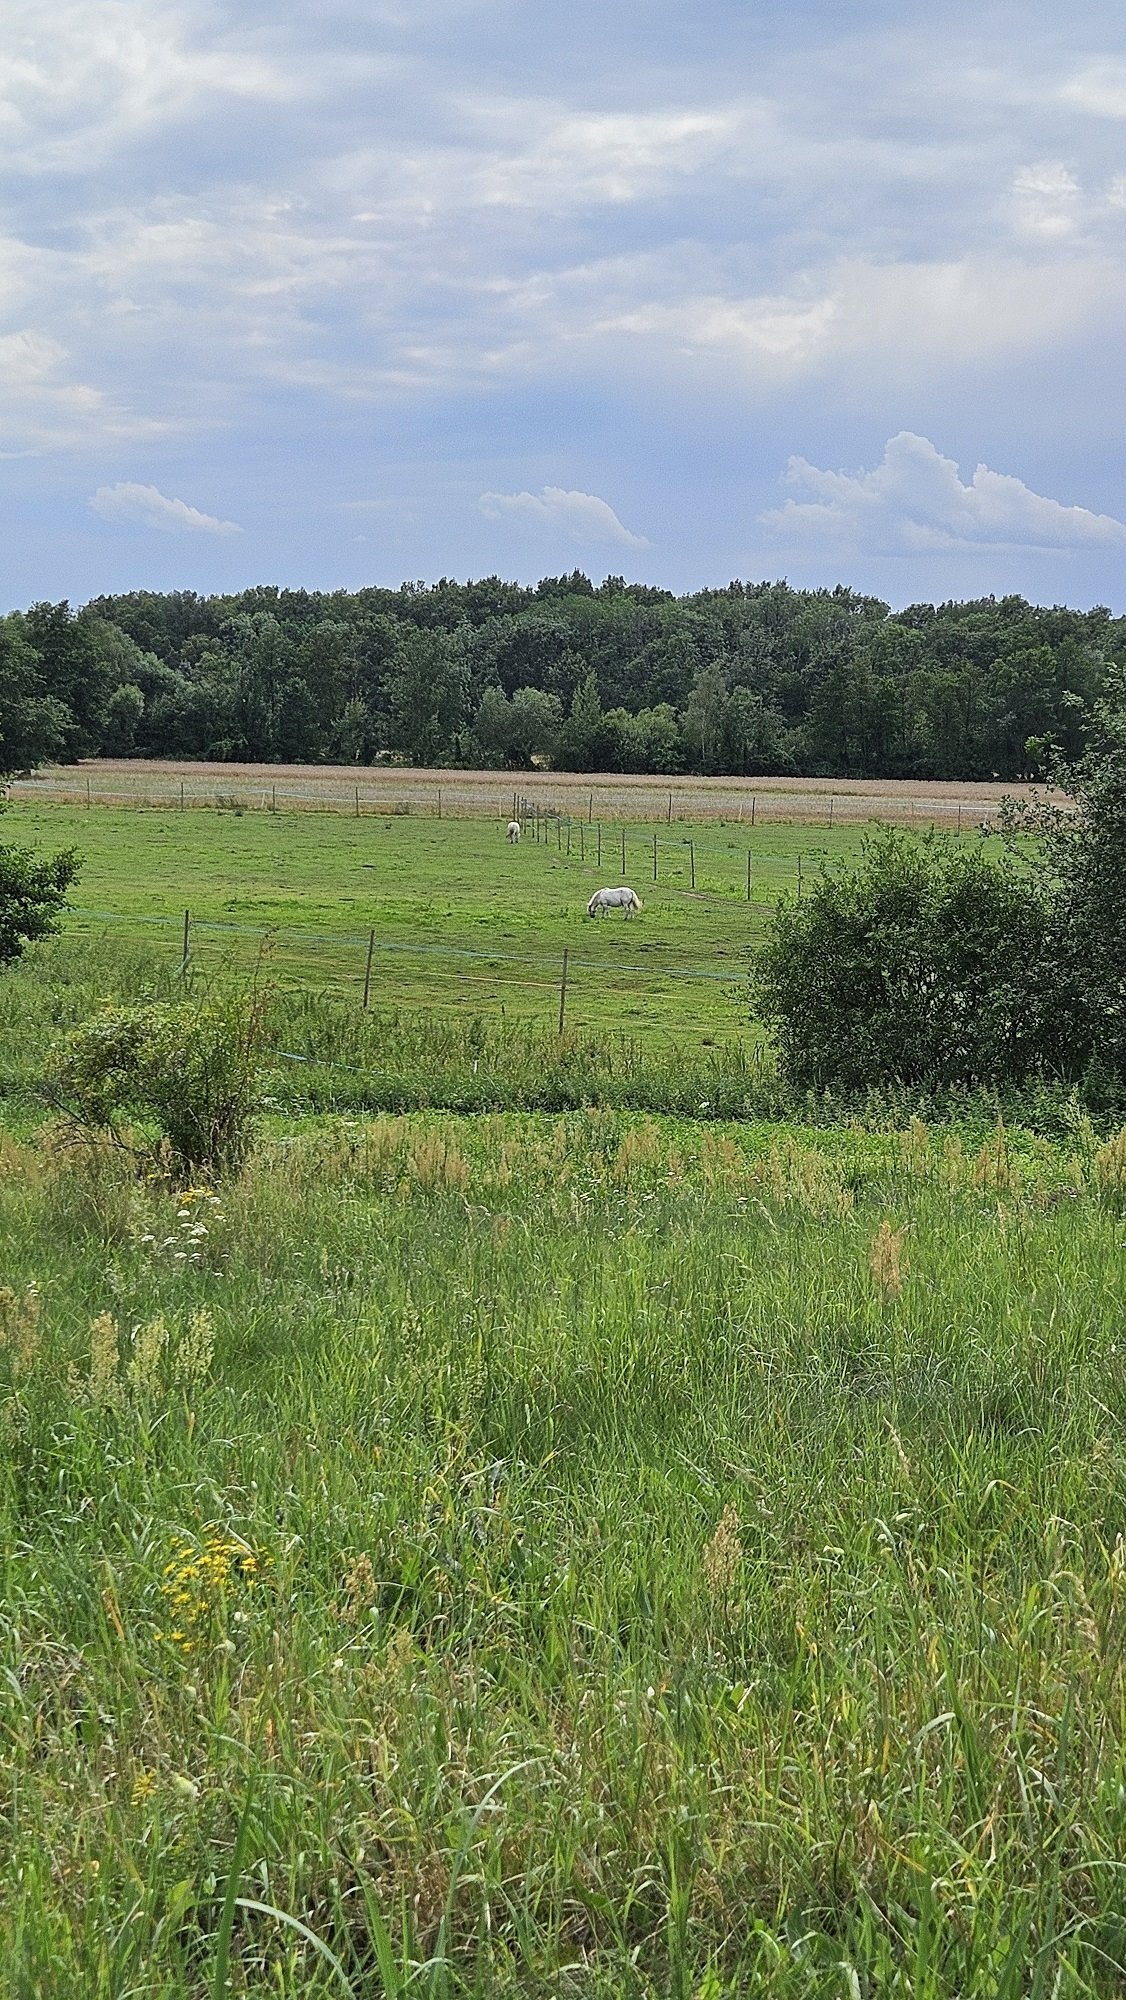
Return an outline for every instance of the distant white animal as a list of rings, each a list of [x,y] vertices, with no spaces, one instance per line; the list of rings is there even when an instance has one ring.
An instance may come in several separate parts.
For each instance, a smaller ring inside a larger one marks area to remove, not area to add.
[[[588,916],[594,917],[615,908],[622,908],[627,919],[636,911],[640,911],[643,907],[641,900],[632,888],[623,885],[603,888],[594,893],[587,906]]]
[[[521,826],[518,820],[513,819],[508,822],[506,836],[509,843],[515,844],[519,843],[521,836]]]

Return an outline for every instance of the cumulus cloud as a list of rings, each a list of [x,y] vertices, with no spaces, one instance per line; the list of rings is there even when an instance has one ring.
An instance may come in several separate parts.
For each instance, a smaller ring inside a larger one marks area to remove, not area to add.
[[[646,539],[629,530],[606,501],[592,494],[545,485],[540,494],[523,491],[511,494],[483,493],[478,504],[486,517],[494,521],[513,519],[564,531],[574,542],[590,546],[611,543],[637,548],[648,547]]]
[[[177,498],[166,496],[156,486],[127,482],[119,482],[113,485],[100,487],[90,498],[89,504],[92,510],[104,519],[123,522],[172,533],[199,533],[224,536],[243,532],[239,525],[204,513]]]
[[[1019,479],[978,465],[969,484],[962,482],[956,462],[942,455],[930,440],[904,430],[888,441],[881,463],[874,470],[851,473],[822,470],[800,456],[790,458],[784,479],[805,497],[759,515],[762,523],[794,543],[828,542],[874,553],[897,554],[1025,548],[1043,551],[1106,550],[1126,545],[1126,524],[1116,518],[1061,503],[1033,491]]]

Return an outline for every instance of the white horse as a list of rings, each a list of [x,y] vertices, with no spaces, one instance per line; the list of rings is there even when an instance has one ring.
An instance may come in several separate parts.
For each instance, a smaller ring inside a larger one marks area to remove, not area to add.
[[[521,837],[521,825],[518,820],[514,819],[509,821],[507,826],[506,837],[509,843],[514,844],[518,844]]]
[[[594,917],[613,908],[622,908],[627,919],[636,911],[640,911],[643,907],[641,900],[632,888],[623,885],[603,888],[594,893],[587,906],[587,916]]]

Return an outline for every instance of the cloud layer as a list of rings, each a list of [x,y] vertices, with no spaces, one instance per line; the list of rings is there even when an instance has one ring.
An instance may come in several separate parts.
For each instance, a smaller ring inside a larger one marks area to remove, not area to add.
[[[787,540],[836,543],[880,553],[1030,549],[1049,551],[1121,549],[1126,543],[1126,522],[1040,495],[1017,478],[978,465],[969,484],[962,482],[956,462],[942,455],[931,441],[904,430],[888,441],[881,463],[871,472],[846,473],[821,470],[800,456],[791,457],[785,476],[787,483],[810,498],[787,500],[781,508],[764,511],[759,520]]]
[[[114,522],[120,521],[173,534],[237,535],[243,532],[238,524],[203,513],[180,499],[166,496],[154,486],[128,482],[118,482],[114,485],[101,487],[90,497],[89,507],[102,518]]]
[[[894,549],[912,595],[951,590],[955,552],[1023,551],[1003,583],[1054,595],[1058,584],[1037,550],[1084,556],[1087,595],[1117,603],[1124,594],[1115,536],[1036,511],[997,537],[982,527],[990,506],[1014,520],[1021,509],[983,474],[902,532],[878,500],[795,486],[792,510],[772,507],[777,467],[800,447],[811,466],[869,463],[874,439],[930,435],[966,465],[1034,464],[1048,492],[1085,496],[1090,518],[1126,516],[1116,441],[1126,423],[1120,330],[1126,315],[1126,87],[1119,0],[1083,0],[1064,18],[1052,0],[1023,0],[1019,39],[1005,7],[935,0],[922,16],[884,1],[702,0],[499,6],[488,0],[81,0],[9,0],[0,23],[0,134],[7,168],[0,222],[0,483],[13,524],[0,581],[5,600],[84,594],[161,577],[229,587],[234,526],[163,496],[220,490],[244,527],[237,554],[250,576],[316,584],[476,571],[539,560],[546,546],[617,550],[655,580],[686,588],[772,558],[777,524],[748,552],[745,523],[781,511],[815,581],[836,581],[810,508],[835,510],[860,550]],[[381,495],[380,533],[357,545],[341,540],[341,508],[371,492]],[[166,539],[106,538],[85,507],[96,489],[99,515],[177,534],[175,576]],[[604,492],[647,529],[625,527]]]

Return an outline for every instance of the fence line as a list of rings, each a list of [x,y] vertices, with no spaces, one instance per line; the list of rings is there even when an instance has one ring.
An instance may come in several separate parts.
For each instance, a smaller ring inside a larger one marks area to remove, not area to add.
[[[406,785],[396,794],[388,784],[366,788],[353,781],[328,781],[314,789],[272,780],[265,784],[238,777],[228,782],[143,772],[132,785],[114,774],[42,774],[10,781],[6,790],[13,799],[142,810],[205,810],[218,812],[275,814],[286,807],[359,817],[508,820],[513,814],[523,820],[558,821],[569,830],[594,823],[596,799],[605,804],[604,818],[615,826],[656,822],[698,824],[711,820],[753,829],[757,824],[793,821],[832,828],[879,818],[910,824],[945,824],[961,831],[992,825],[998,802],[940,793],[922,795],[768,789],[755,791],[753,781],[730,780],[730,790],[666,792],[655,787],[631,789],[611,781],[570,801],[554,793],[547,774],[534,794],[484,784],[458,785],[456,774],[439,784]]]
[[[626,1005],[686,987],[738,989],[747,974],[743,959],[724,966],[641,963],[635,960],[599,960],[565,951],[561,976],[558,952],[536,954],[380,938],[373,930],[337,933],[260,927],[195,916],[189,911],[173,916],[136,915],[73,904],[70,910],[87,931],[97,927],[160,936],[161,942],[176,948],[177,969],[184,978],[206,970],[207,945],[220,946],[219,967],[224,961],[222,946],[246,942],[279,973],[307,987],[336,988],[342,996],[355,994],[362,1009],[379,1004],[439,1014],[458,1011],[457,995],[480,991],[484,1006],[492,997],[503,1012],[506,996],[526,993],[531,1003],[528,1011],[554,1013],[552,1002],[558,1002],[560,1018],[577,1011],[589,1019],[591,1010],[583,1006],[583,974],[596,974],[600,1000],[610,997]],[[438,991],[431,984],[424,995],[407,990],[409,961],[424,979],[428,967],[443,973]],[[674,1023],[631,1018],[621,1024],[630,1034],[673,1031]],[[398,965],[407,977],[383,979],[380,965],[388,972]],[[606,1007],[593,1010],[599,1023],[605,1023]]]

